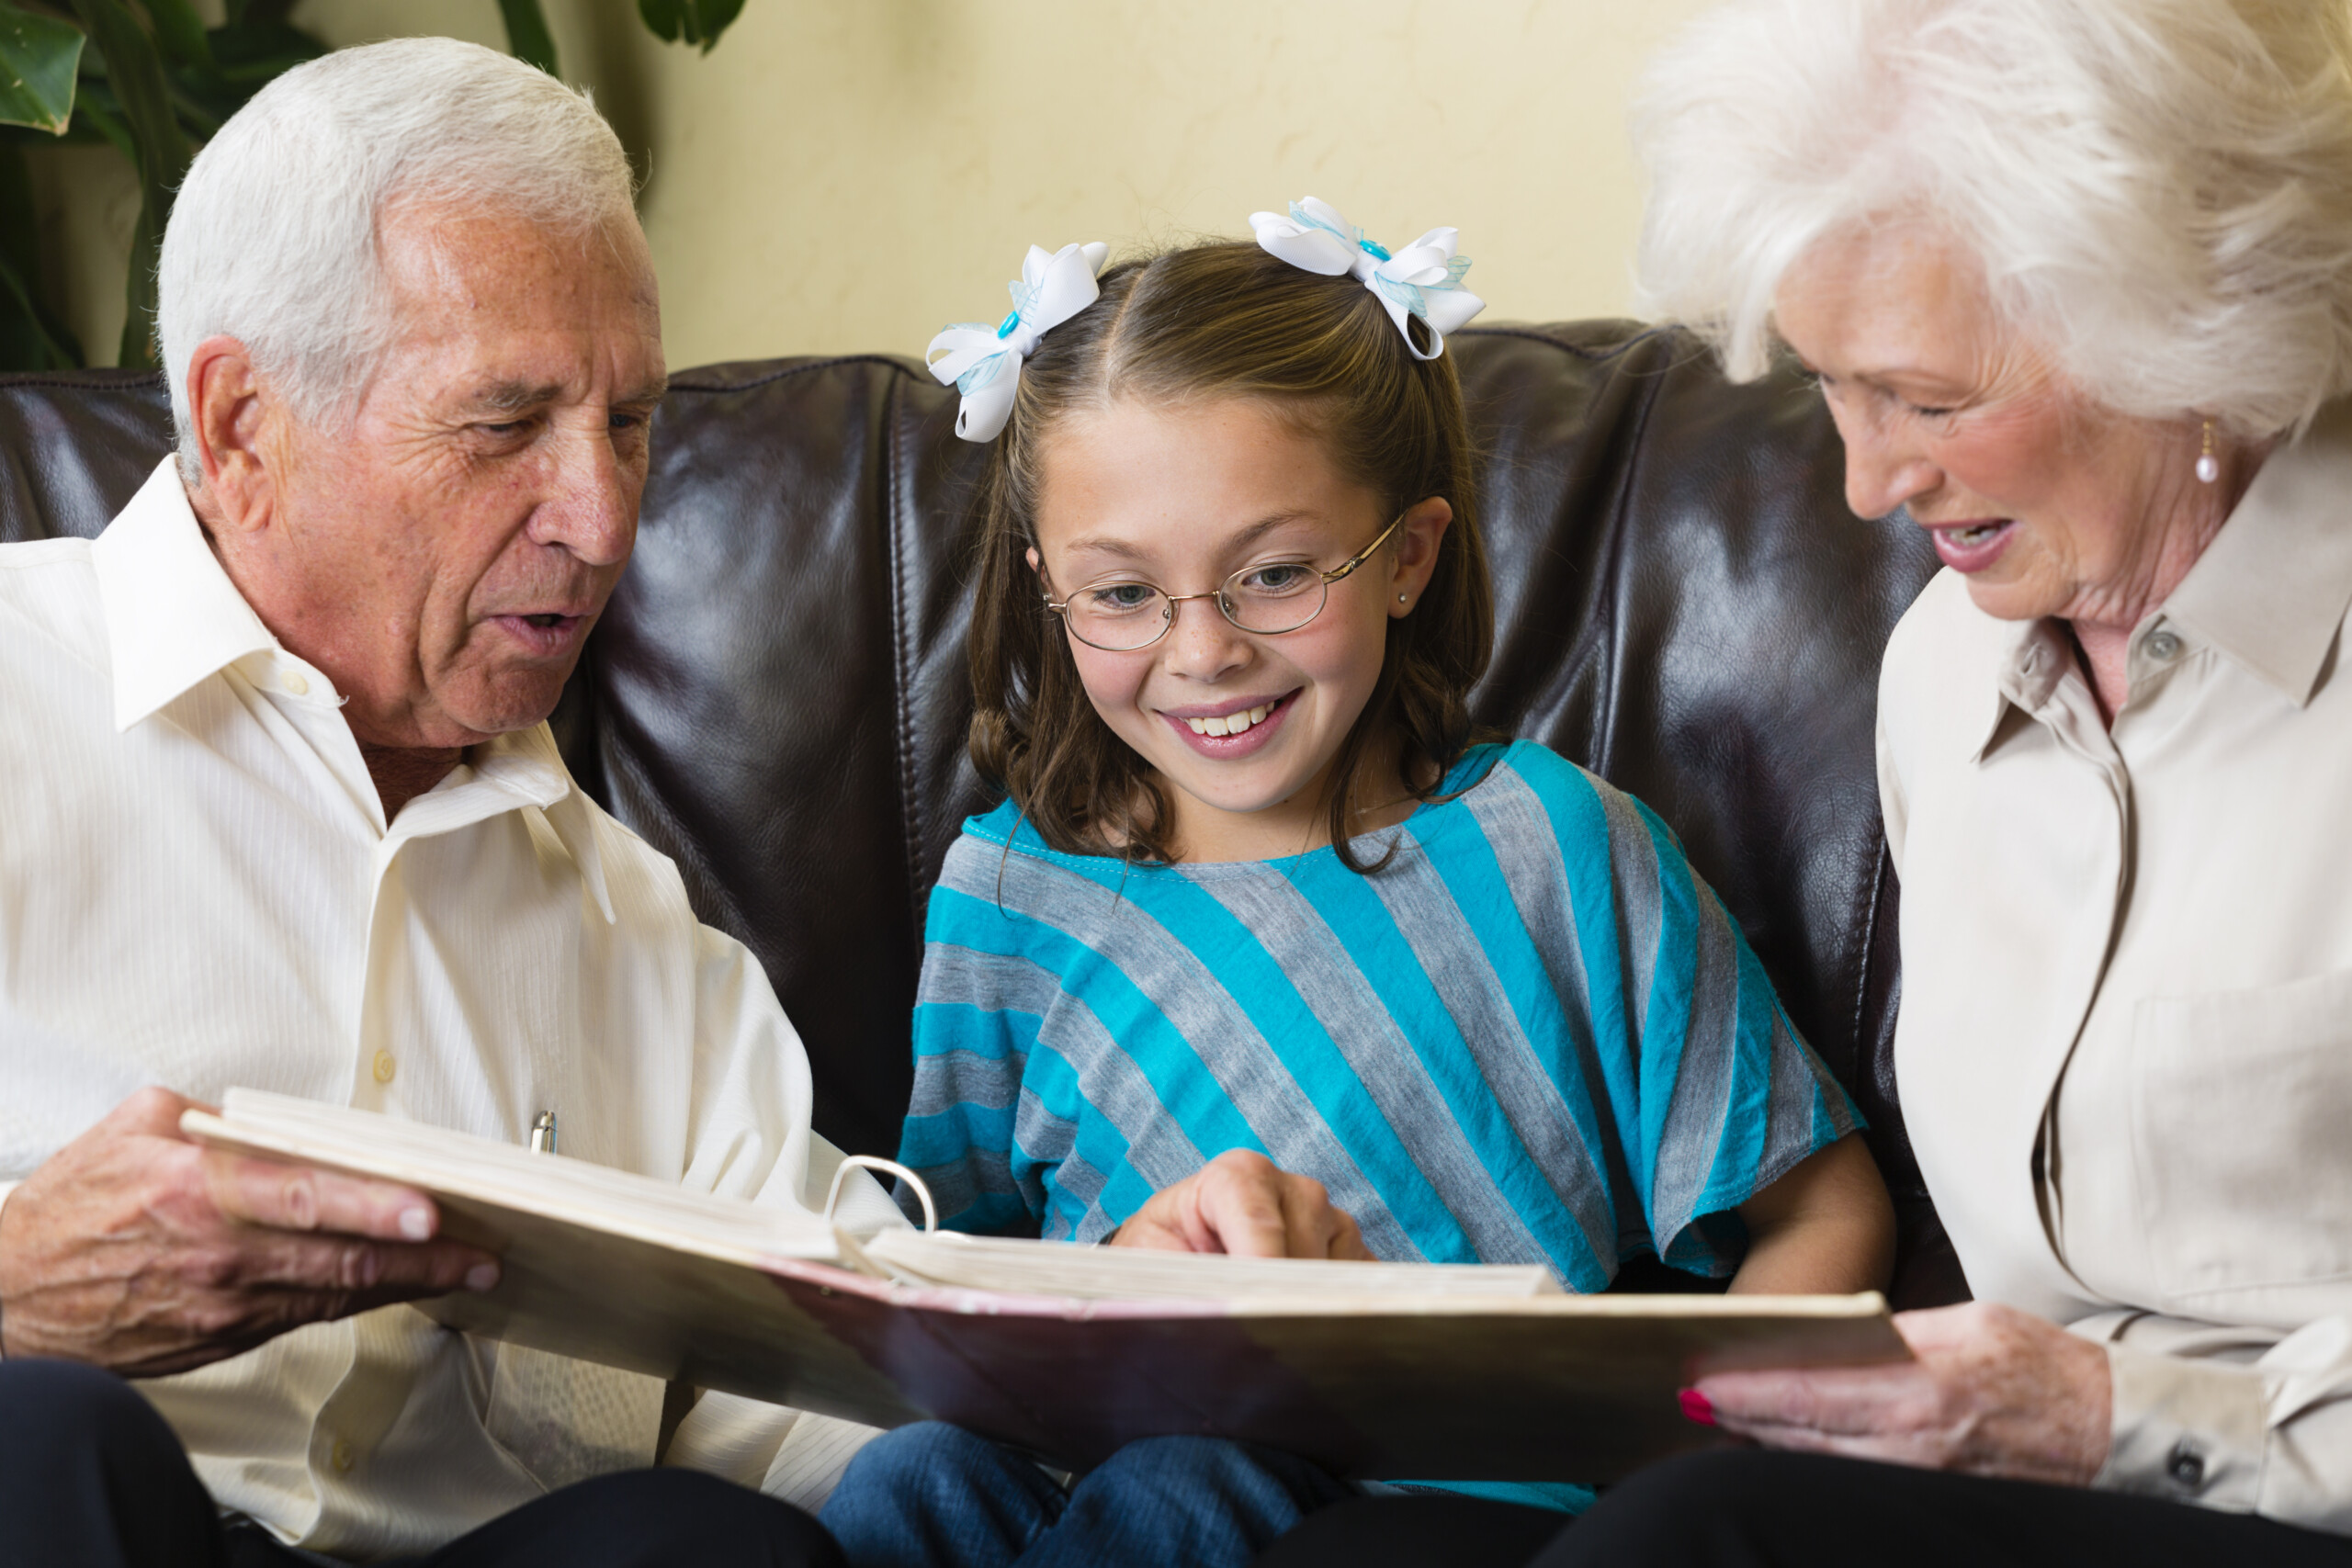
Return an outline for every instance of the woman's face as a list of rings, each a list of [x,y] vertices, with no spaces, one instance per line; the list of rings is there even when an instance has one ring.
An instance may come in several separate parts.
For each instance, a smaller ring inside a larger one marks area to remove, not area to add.
[[[2130,627],[2171,590],[2220,524],[2212,489],[2194,479],[2199,425],[2129,420],[2090,401],[2056,372],[2042,353],[1999,320],[1976,266],[1920,225],[1886,225],[1821,244],[1788,274],[1774,301],[1779,333],[1818,378],[1847,450],[1847,499],[1857,514],[1875,519],[1901,510],[1931,535],[1941,560],[1965,576],[1975,604],[2005,620],[2057,616],[2094,626]]]
[[[1272,859],[1320,842],[1325,784],[1342,741],[1367,702],[1384,662],[1387,622],[1416,606],[1452,512],[1442,499],[1417,503],[1386,545],[1330,589],[1323,611],[1304,627],[1271,637],[1238,630],[1205,596],[1177,604],[1174,623],[1159,640],[1136,651],[1109,652],[1070,637],[1068,643],[1093,709],[1171,788],[1177,840],[1187,860]],[[1366,548],[1392,521],[1377,497],[1337,473],[1319,443],[1258,401],[1225,399],[1170,407],[1123,400],[1058,421],[1044,451],[1032,564],[1055,601],[1123,583],[1148,583],[1173,595],[1212,593],[1235,571],[1287,562],[1329,571]]]

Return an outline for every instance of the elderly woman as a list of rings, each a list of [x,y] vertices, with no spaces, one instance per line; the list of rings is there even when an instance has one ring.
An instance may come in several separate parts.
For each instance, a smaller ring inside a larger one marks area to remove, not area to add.
[[[1853,511],[1928,531],[1945,567],[1895,631],[1882,673],[1879,757],[1887,834],[1904,884],[1898,1068],[1908,1128],[1978,1302],[1899,1319],[1917,1360],[1896,1369],[1710,1377],[1699,1388],[1720,1426],[1761,1446],[1660,1466],[1616,1490],[1534,1559],[1541,1563],[2352,1563],[2352,679],[2341,641],[2352,584],[2352,13],[2341,0],[1749,0],[1706,16],[1658,67],[1637,129],[1655,181],[1643,268],[1659,313],[1698,328],[1741,378],[1786,351],[1811,368],[1844,439]],[[1458,1521],[1460,1540],[1509,1535],[1498,1517]],[[1427,1561],[1526,1561],[1501,1547]],[[1352,1550],[1354,1568],[1410,1557]]]

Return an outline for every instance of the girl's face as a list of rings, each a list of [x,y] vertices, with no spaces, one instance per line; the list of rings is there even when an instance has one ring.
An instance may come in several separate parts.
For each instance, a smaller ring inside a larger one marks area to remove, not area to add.
[[[1135,651],[1109,652],[1070,636],[1069,645],[1094,710],[1170,786],[1176,841],[1187,861],[1255,860],[1292,854],[1327,841],[1325,786],[1341,743],[1369,698],[1383,665],[1387,621],[1417,609],[1452,512],[1442,497],[1412,506],[1386,544],[1329,591],[1328,604],[1309,625],[1274,636],[1241,631],[1205,596],[1176,604],[1174,623],[1159,641]],[[1122,583],[1149,584],[1171,595],[1211,594],[1235,571],[1289,562],[1329,571],[1366,548],[1392,521],[1377,497],[1337,473],[1320,444],[1261,401],[1226,398],[1174,406],[1126,400],[1063,418],[1043,452],[1033,566],[1054,601]],[[1394,738],[1375,738],[1383,781],[1364,799],[1385,807],[1406,793],[1396,772]]]

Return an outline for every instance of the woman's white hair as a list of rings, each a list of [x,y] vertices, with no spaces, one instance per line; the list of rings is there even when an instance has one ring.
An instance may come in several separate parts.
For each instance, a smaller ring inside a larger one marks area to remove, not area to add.
[[[619,141],[586,98],[537,69],[481,46],[438,37],[392,40],[332,53],[279,76],[237,112],[197,155],[176,197],[160,251],[157,321],[185,475],[201,478],[185,380],[194,348],[216,333],[235,336],[304,423],[329,428],[349,418],[395,325],[379,246],[379,220],[395,201],[509,212],[558,231],[591,231],[632,211],[633,177]]]
[[[2301,429],[2324,401],[2352,388],[2352,7],[2344,0],[1739,0],[1702,17],[1654,65],[1634,113],[1634,138],[1653,182],[1639,256],[1645,304],[1654,314],[1690,324],[1713,344],[1734,378],[1754,378],[1770,361],[1772,301],[1784,276],[1819,243],[1881,222],[1924,219],[1981,265],[1996,310],[2089,396],[2129,416],[2211,418],[2244,437]]]

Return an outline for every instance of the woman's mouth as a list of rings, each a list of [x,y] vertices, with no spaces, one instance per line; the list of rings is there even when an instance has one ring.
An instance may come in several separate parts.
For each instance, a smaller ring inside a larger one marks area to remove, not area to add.
[[[1161,716],[1193,751],[1206,757],[1229,760],[1250,754],[1268,743],[1288,712],[1297,693],[1294,693],[1216,714],[1180,714],[1162,711]]]
[[[2013,519],[1988,519],[1958,524],[1931,525],[1928,529],[1939,557],[1947,565],[1963,573],[1973,573],[1988,569],[2003,555],[2018,526]]]

